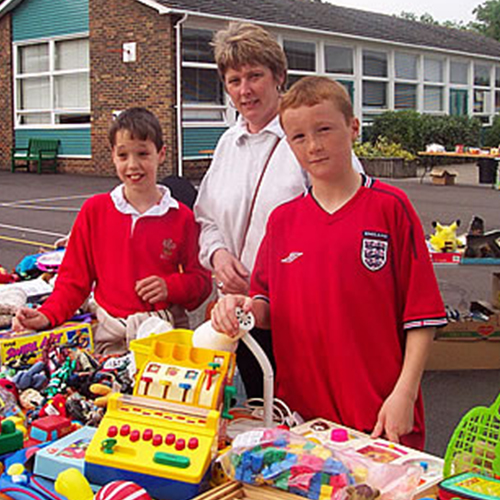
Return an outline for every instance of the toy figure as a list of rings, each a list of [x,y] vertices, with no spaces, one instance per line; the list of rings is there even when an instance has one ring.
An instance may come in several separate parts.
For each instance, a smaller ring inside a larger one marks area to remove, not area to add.
[[[470,226],[469,232],[466,237],[466,247],[464,255],[467,258],[500,258],[500,247],[499,243],[500,237],[500,230],[496,230],[485,233],[484,230],[484,220],[478,216],[474,216]]]
[[[435,220],[432,224],[435,229],[434,235],[431,235],[429,240],[432,247],[436,252],[456,252],[458,248],[463,247],[463,246],[456,234],[457,229],[460,225],[460,220],[457,220],[448,226],[444,226]]]

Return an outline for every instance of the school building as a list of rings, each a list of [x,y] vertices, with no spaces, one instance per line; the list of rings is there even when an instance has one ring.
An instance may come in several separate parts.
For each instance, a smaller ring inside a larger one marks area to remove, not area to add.
[[[341,7],[326,2],[310,0],[2,0],[0,7],[0,169],[9,169],[12,146],[25,147],[30,137],[60,139],[59,170],[109,176],[114,172],[107,142],[107,129],[114,114],[130,106],[146,106],[158,115],[163,126],[168,152],[161,174],[199,175],[207,165],[218,138],[235,119],[235,111],[230,105],[219,80],[209,42],[214,32],[235,19],[257,23],[274,33],[287,54],[290,83],[309,74],[326,75],[343,83],[351,94],[355,110],[365,126],[377,115],[386,110],[412,109],[431,114],[474,115],[487,125],[500,109],[500,43],[472,33],[409,21],[390,16]]]

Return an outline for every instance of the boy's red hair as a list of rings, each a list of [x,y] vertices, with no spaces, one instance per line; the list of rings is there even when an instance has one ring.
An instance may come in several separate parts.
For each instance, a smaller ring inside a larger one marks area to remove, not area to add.
[[[345,88],[341,84],[326,77],[314,76],[309,76],[301,79],[292,86],[289,91],[285,93],[280,102],[279,112],[281,117],[287,109],[295,109],[302,106],[311,107],[325,101],[333,102],[345,118],[348,124],[354,117],[353,109],[350,97]]]

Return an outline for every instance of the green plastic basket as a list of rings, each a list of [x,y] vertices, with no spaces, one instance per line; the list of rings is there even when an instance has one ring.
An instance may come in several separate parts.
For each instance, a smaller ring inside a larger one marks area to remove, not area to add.
[[[476,407],[472,409],[464,416],[454,432],[448,445],[445,456],[443,474],[445,478],[464,472],[473,471],[491,477],[500,477],[500,394],[491,407]]]

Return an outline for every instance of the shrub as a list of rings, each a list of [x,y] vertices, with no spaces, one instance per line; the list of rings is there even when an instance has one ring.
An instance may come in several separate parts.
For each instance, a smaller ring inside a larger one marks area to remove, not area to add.
[[[456,144],[475,147],[479,146],[481,142],[481,123],[478,119],[465,116],[437,116],[419,113],[411,110],[403,111],[388,111],[375,118],[372,126],[371,137],[375,140],[379,137],[386,137],[390,142],[399,143],[404,149],[414,153],[425,150],[426,144],[437,143],[442,145],[448,150],[454,150]]]
[[[494,118],[492,126],[488,128],[485,132],[484,137],[484,146],[489,147],[493,147],[497,148],[500,144],[500,116],[496,115]]]
[[[415,156],[411,153],[407,151],[399,144],[390,141],[384,137],[379,137],[375,144],[369,142],[361,143],[358,142],[354,144],[354,151],[357,156],[361,158],[401,158],[407,161],[411,161],[415,159]]]

